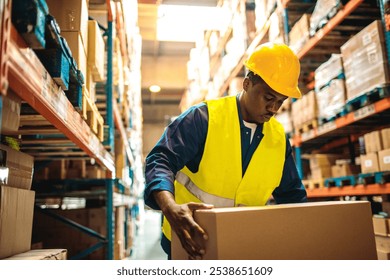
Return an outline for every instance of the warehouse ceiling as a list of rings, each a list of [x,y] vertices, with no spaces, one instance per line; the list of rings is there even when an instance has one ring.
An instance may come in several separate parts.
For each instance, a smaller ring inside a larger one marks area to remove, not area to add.
[[[178,11],[174,16],[182,16],[182,19],[171,19],[177,21],[169,34],[162,35],[161,28],[159,34],[157,24],[159,17],[172,17],[172,12],[161,11],[163,6],[168,5],[172,9],[174,5],[178,9],[187,6],[192,6],[194,10],[201,7],[216,7],[218,0],[186,0],[182,1],[178,0],[138,0],[138,24],[142,38],[142,94],[143,102],[144,122],[157,122],[157,115],[165,115],[165,118],[179,114],[179,105],[181,98],[187,87],[187,63],[189,59],[190,50],[195,47],[195,40],[196,32],[185,24],[194,23],[200,25],[201,21],[205,22],[205,18],[188,15],[184,15]],[[157,94],[149,92],[149,87],[154,84],[161,86],[161,91]],[[184,33],[179,30],[184,24],[186,29]],[[156,110],[161,113],[156,115]],[[170,20],[165,18],[166,22]],[[177,37],[181,34],[181,38]]]

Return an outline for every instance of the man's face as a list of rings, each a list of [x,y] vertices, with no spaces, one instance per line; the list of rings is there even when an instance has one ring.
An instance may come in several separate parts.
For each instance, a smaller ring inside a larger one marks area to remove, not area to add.
[[[244,120],[248,122],[260,124],[269,121],[271,117],[275,115],[287,97],[278,93],[268,86],[263,80],[253,86],[253,82],[249,78],[245,78],[243,85],[243,87],[246,92],[243,96],[244,101],[241,106]]]

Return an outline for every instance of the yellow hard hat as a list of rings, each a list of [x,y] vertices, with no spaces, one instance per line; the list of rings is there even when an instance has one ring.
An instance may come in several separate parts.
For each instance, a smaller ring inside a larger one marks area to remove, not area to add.
[[[290,97],[297,98],[301,98],[301,93],[298,87],[298,80],[300,73],[300,65],[298,57],[295,54],[286,44],[266,43],[259,46],[244,63],[247,68],[262,78],[272,89],[281,94]]]

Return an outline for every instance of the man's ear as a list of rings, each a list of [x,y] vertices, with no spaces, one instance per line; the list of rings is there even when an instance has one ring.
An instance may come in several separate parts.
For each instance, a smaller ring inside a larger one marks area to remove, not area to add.
[[[250,83],[251,82],[249,78],[247,77],[245,77],[243,81],[243,88],[246,92],[247,91]]]

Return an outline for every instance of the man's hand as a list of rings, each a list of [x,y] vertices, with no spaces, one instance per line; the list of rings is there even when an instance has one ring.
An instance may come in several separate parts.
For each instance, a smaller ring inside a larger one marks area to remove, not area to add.
[[[193,211],[200,209],[210,209],[214,206],[202,203],[194,203],[194,202],[183,204],[177,204],[174,199],[172,194],[167,191],[155,192],[154,196],[164,215],[170,223],[172,229],[177,235],[180,240],[183,247],[189,255],[189,259],[202,259],[202,257],[205,252],[204,245],[204,241],[208,239],[207,233],[193,220]],[[195,236],[202,237],[195,240]]]
[[[179,205],[179,204],[172,205],[165,210],[164,214],[170,224],[172,229],[177,235],[181,242],[182,247],[184,248],[189,255],[189,259],[201,259],[205,253],[205,247],[204,241],[208,239],[207,233],[194,221],[193,216],[193,211],[200,209],[210,209],[214,206],[201,203],[192,203],[183,204]],[[196,236],[201,237],[195,239]]]

